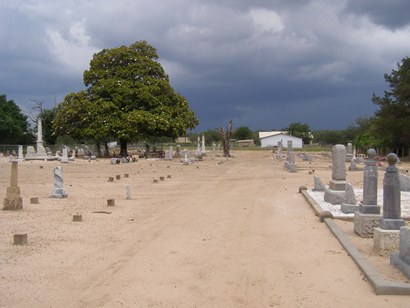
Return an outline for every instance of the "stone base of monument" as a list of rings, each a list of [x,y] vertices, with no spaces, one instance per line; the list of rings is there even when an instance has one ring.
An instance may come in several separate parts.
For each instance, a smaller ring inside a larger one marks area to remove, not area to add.
[[[381,216],[376,214],[366,214],[359,211],[357,211],[356,213],[355,211],[354,222],[354,231],[360,236],[364,238],[369,238],[373,237],[374,229],[378,227]]]
[[[343,203],[341,205],[341,209],[342,213],[346,214],[353,213],[359,210],[359,205],[355,204],[351,204]]]
[[[73,217],[72,221],[75,222],[81,222],[82,220],[82,215],[78,214],[74,214],[76,215],[73,215]]]
[[[13,244],[16,245],[26,245],[27,243],[27,239],[28,237],[26,233],[24,234],[14,234],[13,239]]]
[[[5,198],[3,202],[3,206],[2,210],[10,210],[14,211],[15,210],[19,210],[23,209],[23,205],[22,198],[15,198],[13,199]]]
[[[340,191],[345,191],[347,187],[347,181],[343,180],[330,180],[329,183],[329,187],[331,190]]]
[[[296,173],[297,171],[297,167],[295,163],[292,163],[288,161],[285,161],[284,166],[285,164],[285,167],[288,171],[292,173]]]
[[[394,252],[399,251],[399,230],[386,230],[378,227],[374,228],[373,239],[373,248],[374,252],[381,256],[387,256]]]
[[[385,230],[395,230],[399,231],[402,226],[405,226],[405,221],[402,219],[393,219],[381,218],[379,222],[379,227]]]
[[[410,227],[401,227],[399,232],[399,252],[391,254],[390,259],[390,264],[402,271],[410,279]]]
[[[337,204],[342,204],[345,200],[345,196],[346,194],[344,189],[343,191],[330,189],[329,188],[325,188],[324,201],[327,202],[328,202],[334,205]]]
[[[63,190],[65,189],[59,188],[58,189],[54,189],[50,196],[52,198],[67,198],[68,194]]]
[[[380,209],[382,208],[378,205],[368,205],[360,204],[359,206],[359,210],[361,213],[368,214],[376,214],[376,215],[380,214]]]

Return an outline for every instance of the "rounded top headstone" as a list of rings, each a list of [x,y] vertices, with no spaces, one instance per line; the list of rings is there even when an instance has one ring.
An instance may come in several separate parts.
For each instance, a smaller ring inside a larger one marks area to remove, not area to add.
[[[394,153],[389,153],[386,157],[387,161],[389,165],[390,166],[395,165],[397,163],[398,159],[397,155]]]
[[[375,159],[375,158],[377,154],[375,149],[371,148],[372,149],[368,149],[367,154],[369,159]]]

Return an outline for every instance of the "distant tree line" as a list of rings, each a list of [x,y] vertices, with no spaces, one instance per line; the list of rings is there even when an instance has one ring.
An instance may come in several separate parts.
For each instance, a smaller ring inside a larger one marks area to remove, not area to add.
[[[167,76],[157,60],[156,49],[142,41],[131,45],[102,51],[94,55],[90,69],[84,72],[84,82],[87,88],[80,92],[68,94],[60,104],[51,109],[42,109],[38,115],[43,120],[43,140],[49,146],[65,138],[71,138],[78,141],[103,142],[114,140],[120,141],[122,149],[126,150],[126,142],[144,139],[159,142],[172,142],[175,137],[184,135],[198,124],[198,120],[185,99],[171,88]],[[402,156],[409,155],[410,141],[410,58],[405,57],[390,74],[383,75],[389,86],[382,97],[373,94],[372,101],[378,108],[373,116],[358,118],[344,130],[320,130],[312,131],[307,123],[294,122],[281,129],[292,135],[303,138],[305,143],[313,142],[321,145],[346,144],[350,142],[364,151],[371,147],[393,151]],[[12,100],[8,100],[5,94],[0,95],[0,144],[31,144],[35,142],[35,126],[30,126],[27,115]],[[259,144],[258,131],[252,131],[248,126],[240,126],[233,129],[232,138],[239,140],[253,139],[255,144]],[[204,135],[208,144],[221,142],[218,129],[211,129],[198,133],[187,133],[191,142],[196,142],[198,136]]]

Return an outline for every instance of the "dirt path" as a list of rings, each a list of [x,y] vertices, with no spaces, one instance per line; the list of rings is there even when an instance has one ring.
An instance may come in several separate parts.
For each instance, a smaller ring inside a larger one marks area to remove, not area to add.
[[[37,188],[44,200],[36,207],[28,204],[20,214],[0,212],[2,237],[10,237],[22,220],[28,225],[30,245],[24,247],[11,246],[8,239],[0,242],[8,247],[1,249],[1,307],[160,307],[365,307],[408,307],[409,298],[397,296],[376,296],[355,265],[337,241],[317,218],[298,191],[300,185],[311,185],[312,179],[305,171],[312,166],[300,164],[302,170],[298,173],[286,173],[282,164],[274,161],[268,152],[252,152],[238,152],[235,159],[219,164],[220,159],[203,161],[187,166],[176,163],[141,161],[135,164],[111,166],[105,161],[94,165],[78,162],[64,166],[69,199],[55,200],[47,198],[51,186],[47,184]],[[35,163],[26,162],[20,167],[22,191],[29,191],[28,182],[34,175],[29,172],[42,172]],[[93,210],[107,208],[102,205],[107,197],[115,195],[116,205],[110,214],[94,214]],[[108,184],[105,178],[116,173],[130,172],[130,179]],[[122,200],[124,184],[131,185],[134,200]],[[84,213],[84,222],[75,224],[68,220],[74,212]],[[152,184],[152,177],[172,174],[172,178],[156,184]],[[1,184],[7,183],[7,177],[2,175]],[[7,169],[8,165],[1,165],[2,171]],[[49,172],[53,166],[44,166]],[[47,212],[48,220],[43,217]]]

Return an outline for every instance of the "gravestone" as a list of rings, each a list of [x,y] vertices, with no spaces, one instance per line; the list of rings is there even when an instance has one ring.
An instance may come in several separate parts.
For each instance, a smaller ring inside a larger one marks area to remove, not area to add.
[[[18,145],[18,159],[19,161],[23,161],[24,159],[23,151],[23,147],[22,145]]]
[[[202,154],[205,154],[206,153],[205,142],[205,137],[206,136],[202,135],[201,146],[201,150]]]
[[[409,177],[402,174],[399,174],[400,186],[400,190],[403,191],[410,191],[410,179]]]
[[[196,152],[198,156],[201,152],[201,145],[200,138],[198,135],[197,140],[197,148]]]
[[[27,149],[27,153],[25,157],[26,160],[49,160],[55,159],[47,154],[43,144],[42,129],[42,121],[40,117],[38,117],[37,126],[37,136],[36,147],[36,151],[35,151],[28,147]]]
[[[346,186],[345,195],[345,197],[343,202],[341,205],[341,211],[346,214],[349,213],[353,213],[359,210],[359,206],[356,199],[353,187],[352,185],[348,183]]]
[[[346,154],[345,161],[347,162],[351,162],[353,158],[353,150],[352,143],[348,143],[348,144],[346,148]]]
[[[188,152],[185,148],[183,151],[184,155],[183,163],[184,165],[188,165],[190,162],[190,160],[188,158]]]
[[[400,184],[398,170],[395,165],[397,162],[397,155],[393,153],[389,153],[386,158],[389,165],[386,169],[383,182],[383,216],[379,221],[379,227],[374,228],[374,250],[380,255],[385,255],[393,252],[398,249],[399,243],[399,233],[400,227],[404,226],[405,222],[401,217],[401,203]]]
[[[60,166],[56,166],[58,167],[55,167],[53,172],[54,174],[54,186],[52,192],[50,196],[52,198],[65,198],[69,195],[65,192],[63,182],[63,176],[62,167]]]
[[[15,160],[11,164],[11,170],[10,185],[7,189],[6,194],[6,196],[3,202],[3,210],[19,210],[23,208],[23,204],[22,199],[20,195],[20,188],[17,184],[18,174],[18,164]]]
[[[339,144],[333,146],[332,151],[332,179],[329,183],[329,188],[325,188],[324,201],[328,202],[334,205],[343,203],[345,198],[345,193],[347,185],[346,179],[345,162],[345,156],[346,152],[345,147],[346,146]]]
[[[277,158],[278,160],[282,160],[283,152],[282,154],[283,148],[282,141],[278,141],[278,149]]]
[[[389,230],[399,230],[401,226],[404,226],[404,221],[401,217],[401,202],[400,183],[398,171],[397,167],[395,165],[397,162],[397,155],[393,153],[389,153],[386,158],[389,165],[386,169],[383,184],[383,218],[380,219],[379,225],[382,229]]]
[[[359,211],[355,212],[354,223],[354,229],[356,233],[362,237],[372,237],[375,226],[378,227],[380,218],[380,206],[377,204],[378,176],[377,164],[375,159],[377,152],[373,149],[367,150],[368,158],[365,163],[365,166],[363,174],[363,202],[359,206]]]
[[[125,189],[125,198],[126,200],[130,200],[131,198],[130,186],[126,186]]]
[[[390,264],[402,271],[410,280],[410,227],[401,227],[399,235],[399,252],[396,252],[390,255]]]
[[[168,151],[166,153],[165,151],[165,155],[164,159],[166,160],[168,160],[172,161],[173,159],[173,148],[174,147],[170,146]]]
[[[293,173],[297,172],[295,161],[295,156],[293,152],[292,145],[292,140],[288,140],[287,143],[287,161],[285,161],[285,167],[289,172]]]
[[[62,152],[61,163],[69,163],[68,150],[69,149],[65,146],[63,146]]]
[[[320,178],[318,176],[314,176],[314,186],[313,191],[325,191],[325,186],[322,182]]]

